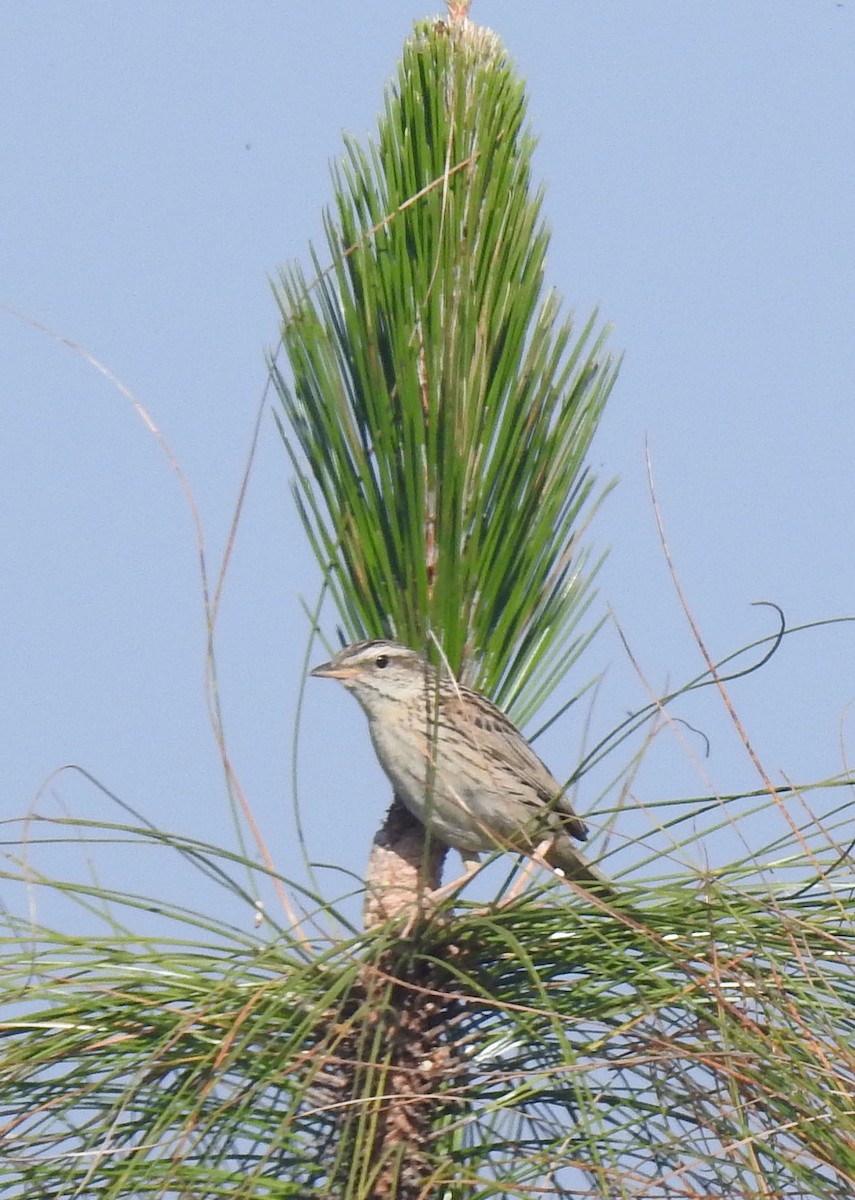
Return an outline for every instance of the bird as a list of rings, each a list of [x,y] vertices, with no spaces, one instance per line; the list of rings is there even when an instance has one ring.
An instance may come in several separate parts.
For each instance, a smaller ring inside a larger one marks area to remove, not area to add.
[[[396,795],[434,838],[460,852],[469,875],[477,867],[480,853],[502,850],[525,854],[557,870],[563,876],[605,894],[614,891],[608,878],[584,857],[573,841],[585,841],[589,828],[575,812],[563,788],[508,717],[486,697],[458,683],[447,671],[439,671],[419,652],[387,639],[355,641],[309,672],[313,677],[337,679],[357,700],[366,714],[375,754]]]

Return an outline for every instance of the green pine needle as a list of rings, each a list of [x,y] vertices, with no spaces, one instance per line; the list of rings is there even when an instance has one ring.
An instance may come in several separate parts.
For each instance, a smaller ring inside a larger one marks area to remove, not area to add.
[[[376,141],[365,150],[351,140],[335,174],[335,209],[325,222],[330,270],[318,270],[311,286],[296,267],[283,272],[278,293],[291,380],[275,365],[272,372],[285,410],[281,428],[293,462],[298,508],[349,638],[387,635],[436,655],[435,638],[451,667],[525,721],[569,669],[592,635],[580,627],[590,604],[596,567],[580,538],[601,496],[584,460],[617,371],[593,316],[577,334],[544,282],[548,232],[540,214],[542,197],[531,181],[532,137],[525,125],[525,90],[497,39],[481,29],[423,24],[407,43],[396,83],[389,87]]]

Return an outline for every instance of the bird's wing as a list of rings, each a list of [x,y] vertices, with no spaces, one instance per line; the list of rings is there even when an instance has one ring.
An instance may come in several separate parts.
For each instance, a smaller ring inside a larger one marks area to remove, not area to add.
[[[489,752],[499,765],[533,789],[540,801],[556,813],[566,831],[579,840],[587,840],[588,828],[576,814],[564,790],[519,731],[502,711],[481,695],[460,687],[460,698],[453,701],[455,708],[465,716],[473,729],[473,740],[477,739],[478,730],[482,731],[489,744]]]

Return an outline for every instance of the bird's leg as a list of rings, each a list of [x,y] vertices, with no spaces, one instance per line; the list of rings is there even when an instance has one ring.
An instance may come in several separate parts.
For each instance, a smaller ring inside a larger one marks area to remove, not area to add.
[[[528,861],[523,867],[517,879],[500,903],[499,907],[503,907],[517,899],[531,878],[537,865],[554,874],[557,873],[548,861],[547,855],[553,844],[554,838],[550,837],[541,841],[532,851]],[[479,852],[459,850],[464,866],[464,873],[453,880],[430,892],[429,896],[432,903],[441,901],[461,890],[474,876],[480,868],[480,856]]]
[[[531,862],[536,864],[553,873],[559,873],[563,876],[563,872],[553,867],[549,860],[549,853],[553,849],[555,842],[555,838],[551,836],[542,840],[531,852]]]
[[[432,902],[440,902],[466,885],[473,877],[480,867],[480,856],[477,852],[460,850],[459,852],[464,865],[464,873],[446,884],[430,892],[430,898]]]
[[[548,862],[546,856],[553,843],[552,837],[542,840],[532,851],[527,861],[522,867],[515,882],[509,889],[500,906],[512,903],[518,898],[529,882],[537,865],[555,873],[553,869]]]

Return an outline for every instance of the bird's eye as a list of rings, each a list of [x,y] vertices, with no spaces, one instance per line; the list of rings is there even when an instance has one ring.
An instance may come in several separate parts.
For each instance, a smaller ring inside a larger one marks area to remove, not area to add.
[[[378,656],[375,661],[375,664],[378,669],[382,669],[386,668],[389,662],[389,659],[387,655],[383,654]]]

